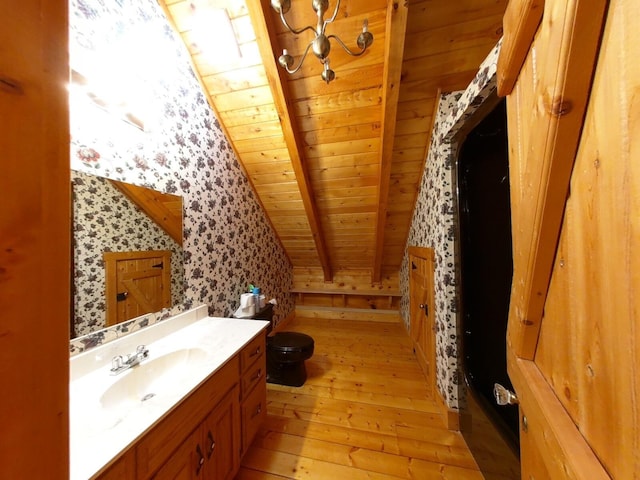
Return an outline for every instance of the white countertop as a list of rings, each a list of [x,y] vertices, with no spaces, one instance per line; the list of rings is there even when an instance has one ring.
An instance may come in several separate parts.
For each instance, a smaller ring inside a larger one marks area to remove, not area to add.
[[[152,427],[206,379],[223,365],[269,324],[265,321],[210,317],[201,318],[201,310],[199,315],[182,314],[71,358],[70,409],[70,471],[72,480],[90,478]],[[160,393],[147,400],[105,409],[103,395],[118,381],[127,382],[126,376],[134,373],[136,366],[116,376],[110,375],[111,359],[115,355],[123,355],[134,352],[136,345],[146,345],[149,351],[149,358],[142,361],[140,366],[176,351],[181,358],[190,358],[188,367],[171,372],[155,387]]]

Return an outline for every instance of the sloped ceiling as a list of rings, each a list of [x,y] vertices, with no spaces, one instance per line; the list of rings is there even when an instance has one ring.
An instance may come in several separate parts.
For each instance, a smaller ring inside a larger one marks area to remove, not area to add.
[[[195,70],[221,123],[299,277],[314,278],[323,283],[351,273],[365,274],[372,285],[397,278],[428,146],[437,91],[452,91],[467,88],[479,65],[502,35],[502,17],[508,0],[427,0],[406,2],[379,0],[342,0],[335,22],[327,26],[327,33],[337,35],[353,49],[365,17],[375,41],[365,54],[354,59],[333,42],[329,59],[337,78],[328,85],[321,78],[322,64],[311,54],[296,75],[289,75],[278,66],[277,59],[284,47],[298,60],[313,35],[307,31],[297,37],[286,31],[268,0],[161,0],[161,5],[191,53]],[[195,26],[209,8],[225,8],[230,18],[241,55],[233,45],[209,51]],[[309,0],[293,0],[287,19],[292,26],[315,25],[316,17]]]

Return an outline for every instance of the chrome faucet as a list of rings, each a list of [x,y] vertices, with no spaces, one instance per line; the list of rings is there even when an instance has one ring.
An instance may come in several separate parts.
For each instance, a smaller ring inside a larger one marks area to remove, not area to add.
[[[111,375],[117,375],[130,368],[138,364],[149,355],[149,351],[145,345],[138,345],[135,353],[124,355],[117,355],[112,358],[112,362]]]

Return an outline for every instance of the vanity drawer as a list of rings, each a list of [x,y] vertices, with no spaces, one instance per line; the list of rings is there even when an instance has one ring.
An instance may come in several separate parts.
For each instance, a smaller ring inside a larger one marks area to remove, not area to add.
[[[242,452],[246,452],[266,416],[266,382],[263,380],[243,401],[241,405],[242,427]]]
[[[249,393],[253,390],[255,386],[265,382],[266,367],[265,357],[263,353],[256,362],[242,375],[241,382],[241,398],[246,398]]]
[[[266,337],[264,331],[261,331],[258,335],[245,346],[241,352],[241,371],[245,372],[260,356],[265,354]]]

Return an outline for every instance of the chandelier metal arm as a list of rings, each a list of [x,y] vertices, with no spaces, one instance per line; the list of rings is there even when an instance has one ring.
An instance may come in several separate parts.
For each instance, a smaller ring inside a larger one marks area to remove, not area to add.
[[[330,35],[326,38],[330,39],[334,38],[337,42],[345,51],[347,53],[351,56],[356,57],[361,56],[367,49],[366,45],[364,48],[363,48],[358,52],[354,52],[349,49],[349,48],[338,36],[334,35]]]
[[[320,33],[324,34],[326,27],[329,23],[333,23],[334,21],[337,16],[340,4],[340,0],[337,0],[336,6],[333,13],[332,17],[329,19],[324,21],[322,28],[322,32]]]
[[[290,69],[288,65],[284,64],[281,63],[281,64],[289,74],[294,74],[298,72],[302,66],[310,48],[312,47],[313,41],[307,45],[307,46],[300,60],[298,65],[294,69]]]
[[[282,10],[282,8],[279,13],[280,13],[280,17],[283,24],[290,32],[296,35],[298,35],[302,33],[307,30],[311,30],[315,33],[316,31],[314,27],[310,26],[304,26],[306,27],[300,29],[296,29],[290,26],[287,21]]]

